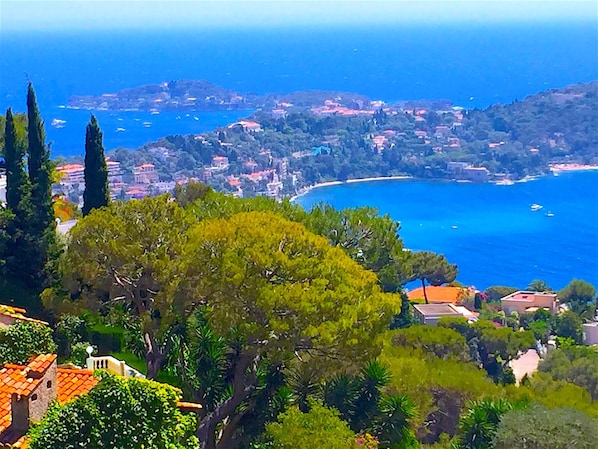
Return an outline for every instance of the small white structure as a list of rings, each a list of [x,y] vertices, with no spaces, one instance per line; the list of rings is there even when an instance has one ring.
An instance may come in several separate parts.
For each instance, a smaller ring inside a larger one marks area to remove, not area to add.
[[[583,343],[586,345],[598,345],[598,321],[583,324]]]
[[[86,365],[87,369],[94,371],[94,370],[103,369],[126,378],[146,378],[143,374],[128,365],[123,361],[121,361],[111,356],[103,356],[95,357],[91,355],[93,352],[93,347],[88,347],[87,350],[89,356],[86,360]]]

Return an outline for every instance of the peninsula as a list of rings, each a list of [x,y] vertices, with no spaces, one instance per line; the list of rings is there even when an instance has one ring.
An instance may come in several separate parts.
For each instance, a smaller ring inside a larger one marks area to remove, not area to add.
[[[218,89],[217,102],[207,103],[197,94],[195,105],[226,107],[260,107],[248,118],[203,134],[167,136],[133,151],[118,149],[109,154],[112,194],[123,198],[141,196],[172,190],[176,183],[183,183],[190,179],[206,182],[219,190],[241,196],[267,195],[278,198],[298,195],[311,186],[323,183],[369,178],[404,176],[417,178],[506,183],[551,173],[552,169],[573,164],[584,166],[598,166],[598,82],[584,83],[538,93],[508,105],[495,105],[483,110],[467,110],[445,101],[417,101],[389,104],[356,94],[314,91],[264,96],[242,96],[205,82],[180,81],[163,86],[164,91],[145,95],[120,93],[105,107],[131,107],[133,97],[145,102],[168,91],[169,99],[157,103],[169,108],[200,86]],[[73,159],[77,166],[63,168],[72,186],[76,184],[82,167],[80,160]],[[147,92],[153,90],[146,86],[140,90]]]

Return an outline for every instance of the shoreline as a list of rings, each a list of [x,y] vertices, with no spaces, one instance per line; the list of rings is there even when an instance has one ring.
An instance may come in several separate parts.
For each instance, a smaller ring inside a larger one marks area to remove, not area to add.
[[[299,193],[289,198],[289,201],[292,202],[312,191],[312,190],[324,187],[335,186],[346,184],[360,183],[369,182],[384,181],[395,180],[411,180],[416,179],[415,177],[406,175],[394,175],[396,176],[360,178],[350,179],[343,181],[331,181],[327,182],[319,183],[306,187],[302,188]]]
[[[501,185],[506,186],[533,181],[537,180],[546,176],[557,176],[562,172],[572,172],[593,171],[598,170],[598,165],[570,164],[549,164],[549,173],[538,175],[529,176],[516,180],[509,180],[489,181],[483,184]],[[330,181],[316,184],[300,189],[299,193],[288,198],[291,203],[315,189],[346,184],[394,180],[425,180],[413,176],[405,175],[386,176],[376,177],[349,179],[345,181]],[[439,178],[440,179],[424,179],[427,181],[454,181],[456,180]],[[471,183],[471,181],[461,181],[457,180],[457,182]]]

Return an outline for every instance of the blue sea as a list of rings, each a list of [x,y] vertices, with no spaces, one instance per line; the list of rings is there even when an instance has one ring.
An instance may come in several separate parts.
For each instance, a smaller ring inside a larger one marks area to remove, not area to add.
[[[400,235],[406,248],[413,250],[429,250],[444,254],[449,261],[459,266],[459,282],[482,289],[492,285],[505,285],[524,288],[534,279],[546,280],[551,287],[560,289],[574,278],[583,279],[598,286],[598,171],[561,173],[557,176],[547,176],[531,181],[505,185],[399,180],[388,180],[346,184],[318,188],[297,199],[297,203],[309,209],[315,204],[325,202],[338,208],[372,206],[401,223]],[[543,209],[532,211],[531,204],[541,205]]]
[[[33,81],[53,156],[83,155],[85,127],[91,112],[64,108],[70,96],[111,93],[124,88],[179,79],[204,79],[241,92],[265,93],[317,89],[357,92],[381,100],[448,99],[465,108],[483,108],[495,103],[507,103],[550,88],[598,79],[598,25],[593,17],[584,23],[553,24],[535,23],[426,26],[297,28],[228,30],[200,30],[81,32],[10,32],[0,29],[0,110],[25,111],[26,80]],[[557,289],[576,276],[598,283],[597,173],[577,173],[511,186],[472,185],[412,182],[379,182],[317,190],[300,200],[307,205],[324,199],[338,206],[372,204],[402,222],[406,247],[413,248],[441,251],[460,266],[461,281],[483,287],[492,284],[526,285],[533,278],[544,278]],[[169,134],[200,133],[235,121],[252,111],[201,112],[196,114],[97,111],[106,149],[135,148]],[[544,204],[543,212],[533,213],[528,209],[531,203]],[[51,125],[53,119],[66,121],[61,129]],[[555,217],[543,216],[548,209]]]

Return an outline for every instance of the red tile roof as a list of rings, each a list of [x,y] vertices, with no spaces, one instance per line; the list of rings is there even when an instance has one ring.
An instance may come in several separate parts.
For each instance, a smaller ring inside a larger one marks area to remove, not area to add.
[[[467,288],[454,287],[448,286],[426,286],[426,292],[429,303],[450,303],[454,304],[462,302],[466,297],[469,291]],[[408,292],[408,297],[410,301],[424,300],[424,294],[423,289],[421,287]]]
[[[26,396],[30,395],[39,384],[45,373],[56,360],[56,354],[46,354],[36,356],[26,365],[5,364],[0,371],[0,434],[2,438],[1,445],[10,441],[17,447],[24,442],[22,437],[15,442],[15,438],[10,431],[11,417],[11,397],[13,393]],[[57,398],[61,404],[67,402],[75,397],[88,392],[97,384],[98,379],[93,376],[93,371],[87,370],[58,368],[56,382]],[[21,435],[16,435],[17,439]]]
[[[65,403],[80,395],[88,393],[98,382],[97,378],[93,376],[93,371],[89,370],[75,369],[70,369],[58,368],[57,373],[57,396],[60,403]]]
[[[0,304],[0,315],[2,315],[10,318],[16,320],[24,321],[35,322],[42,324],[48,325],[48,323],[37,319],[31,318],[25,316],[26,310],[21,308],[12,306],[4,305]]]

